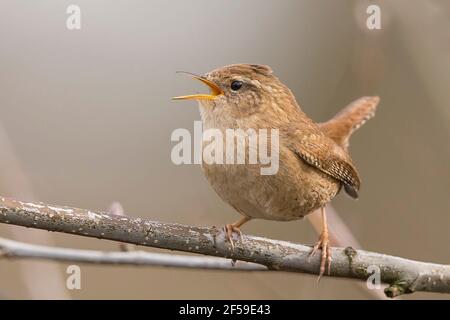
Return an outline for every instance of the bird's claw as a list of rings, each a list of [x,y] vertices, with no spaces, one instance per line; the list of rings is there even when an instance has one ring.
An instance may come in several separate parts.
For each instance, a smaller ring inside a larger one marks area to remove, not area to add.
[[[328,232],[322,232],[319,238],[319,239],[314,246],[310,254],[310,257],[312,257],[316,254],[319,249],[321,249],[321,253],[320,270],[319,274],[318,281],[320,281],[320,279],[325,272],[326,266],[328,271],[328,275],[330,275],[331,264],[332,260],[331,253],[331,249],[329,245],[329,239]]]
[[[233,224],[226,224],[224,228],[225,229],[226,237],[226,238],[230,243],[232,249],[233,251],[235,247],[233,237],[233,233],[237,233],[241,241],[243,238],[242,231],[237,227]]]

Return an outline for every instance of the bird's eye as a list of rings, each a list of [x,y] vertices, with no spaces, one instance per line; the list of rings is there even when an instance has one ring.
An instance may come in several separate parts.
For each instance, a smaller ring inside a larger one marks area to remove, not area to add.
[[[236,80],[231,83],[231,88],[233,91],[237,91],[238,90],[242,87],[243,83],[244,82]]]

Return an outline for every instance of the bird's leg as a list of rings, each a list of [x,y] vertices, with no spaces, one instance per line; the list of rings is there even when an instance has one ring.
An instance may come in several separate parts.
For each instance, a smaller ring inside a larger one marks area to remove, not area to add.
[[[332,258],[331,255],[331,250],[329,244],[329,237],[326,214],[324,206],[321,208],[322,222],[322,231],[320,235],[319,240],[314,246],[310,256],[314,256],[320,247],[321,251],[321,259],[319,276],[318,281],[321,277],[325,271],[326,265],[328,270],[328,275],[330,275],[330,270]]]
[[[241,226],[250,220],[252,219],[244,215],[244,217],[234,223],[225,225],[226,238],[230,243],[233,250],[234,248],[234,242],[232,238],[233,232],[237,232],[239,236],[242,240],[242,232],[240,229]]]

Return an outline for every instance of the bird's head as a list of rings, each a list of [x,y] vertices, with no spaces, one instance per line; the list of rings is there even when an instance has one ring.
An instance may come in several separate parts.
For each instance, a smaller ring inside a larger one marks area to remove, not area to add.
[[[210,89],[210,94],[198,94],[175,97],[173,99],[179,100],[192,99],[198,100],[201,106],[205,109],[219,109],[223,112],[229,113],[234,117],[245,117],[260,112],[266,112],[270,109],[276,108],[280,109],[289,108],[285,105],[297,105],[290,90],[272,73],[272,69],[268,66],[251,64],[235,64],[216,69],[202,76],[194,76],[194,78],[206,84]]]

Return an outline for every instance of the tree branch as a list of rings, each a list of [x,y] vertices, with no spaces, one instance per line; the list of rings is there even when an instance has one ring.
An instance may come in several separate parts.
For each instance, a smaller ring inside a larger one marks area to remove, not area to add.
[[[228,259],[212,257],[202,257],[182,255],[151,253],[142,251],[116,252],[105,252],[101,251],[63,248],[56,248],[48,246],[36,245],[0,238],[0,255],[9,258],[26,258],[70,262],[97,264],[120,265],[150,266],[202,269],[221,270],[252,271],[268,271],[267,267],[255,263],[239,262],[234,264]]]
[[[81,209],[12,200],[0,198],[0,222],[22,226],[117,241],[139,245],[216,256],[265,265],[268,269],[313,274],[318,274],[319,266],[319,255],[309,258],[311,247],[293,243],[252,236],[244,235],[241,241],[236,241],[234,251],[229,245],[223,232],[215,228],[188,226],[177,224],[156,222],[143,219],[109,215],[105,213]],[[387,255],[348,248],[332,248],[333,261],[330,276],[365,280],[373,274],[374,267],[379,268],[381,281],[390,285],[384,292],[391,297],[419,291],[450,293],[450,266],[415,261]]]

